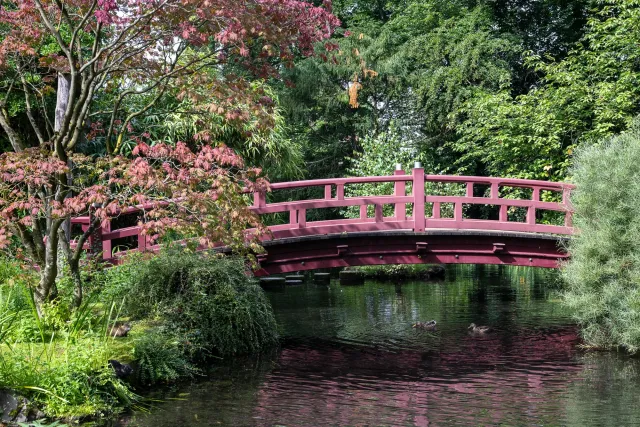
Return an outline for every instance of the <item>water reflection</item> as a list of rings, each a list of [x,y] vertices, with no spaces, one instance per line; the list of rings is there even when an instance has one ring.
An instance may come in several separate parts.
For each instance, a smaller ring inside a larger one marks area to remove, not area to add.
[[[445,282],[388,283],[367,282],[364,286],[351,287],[306,285],[270,295],[284,339],[281,349],[258,359],[237,361],[212,371],[209,379],[186,386],[160,397],[189,393],[185,400],[165,402],[149,414],[136,414],[126,423],[139,426],[212,425],[247,426],[322,426],[533,425],[629,425],[639,419],[640,371],[639,360],[610,353],[584,354],[577,350],[577,332],[558,303],[551,300],[544,284],[553,279],[541,271],[519,268],[480,267],[472,268],[449,268]],[[472,322],[494,326],[496,332],[482,336],[468,335],[466,327]],[[413,322],[437,319],[438,331],[423,331],[410,328]]]

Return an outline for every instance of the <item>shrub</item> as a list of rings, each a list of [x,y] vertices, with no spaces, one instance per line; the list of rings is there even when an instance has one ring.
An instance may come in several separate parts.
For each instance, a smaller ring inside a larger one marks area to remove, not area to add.
[[[104,278],[105,298],[116,300],[124,298],[123,315],[135,318],[154,317],[163,321],[165,329],[170,330],[182,338],[186,352],[193,358],[204,356],[225,356],[255,352],[277,342],[276,322],[270,304],[255,280],[248,274],[242,258],[213,256],[202,253],[196,254],[175,247],[147,260],[138,259],[107,271]]]
[[[148,385],[163,382],[171,382],[181,378],[188,378],[197,372],[196,368],[186,360],[183,347],[180,340],[172,334],[159,331],[150,331],[135,342],[134,355],[137,365],[136,371],[139,382]]]
[[[567,246],[572,258],[564,267],[562,274],[567,287],[563,300],[573,311],[575,317],[581,327],[581,334],[587,343],[604,348],[621,346],[635,353],[640,347],[640,131],[637,123],[631,130],[600,145],[590,146],[578,151],[572,175],[577,187],[570,198],[575,210],[574,224],[578,232]]]

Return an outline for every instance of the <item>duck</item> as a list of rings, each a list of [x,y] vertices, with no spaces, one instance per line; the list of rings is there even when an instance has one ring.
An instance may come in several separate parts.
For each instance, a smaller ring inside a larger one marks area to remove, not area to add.
[[[492,330],[491,327],[487,326],[478,326],[474,323],[471,323],[468,328],[468,329],[471,333],[478,334],[484,334],[489,332]]]
[[[436,320],[430,320],[432,321],[424,322],[418,322],[412,325],[413,328],[417,328],[427,330],[431,330],[431,331],[436,329]]]

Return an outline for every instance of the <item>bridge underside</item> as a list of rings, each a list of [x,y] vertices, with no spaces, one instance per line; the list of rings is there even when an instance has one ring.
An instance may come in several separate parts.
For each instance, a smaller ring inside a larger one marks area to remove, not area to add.
[[[568,256],[562,247],[566,237],[528,233],[470,230],[439,229],[422,232],[404,231],[359,232],[286,238],[263,242],[267,254],[259,255],[260,269],[255,272],[257,276],[325,268],[367,265],[400,264],[492,264],[557,268]]]

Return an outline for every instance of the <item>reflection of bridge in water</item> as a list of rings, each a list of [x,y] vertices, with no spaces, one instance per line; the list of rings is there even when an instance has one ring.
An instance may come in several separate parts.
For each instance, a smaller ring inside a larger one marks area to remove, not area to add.
[[[433,263],[452,264],[498,264],[555,268],[559,261],[568,258],[560,243],[573,233],[568,197],[573,186],[569,184],[530,180],[478,177],[425,175],[423,168],[414,168],[410,175],[398,169],[393,176],[338,178],[278,183],[270,185],[273,192],[298,189],[324,188],[324,198],[268,203],[266,193],[255,193],[252,210],[259,215],[289,213],[288,223],[269,226],[273,235],[263,242],[267,253],[259,255],[260,267],[256,276],[322,268],[361,265]],[[113,261],[128,252],[140,250],[157,250],[159,245],[148,245],[138,226],[119,229],[102,229],[95,238],[101,240],[105,259]],[[307,213],[311,210],[357,207],[359,211],[358,218],[307,221]],[[345,197],[345,187],[363,185],[388,185],[392,192],[386,195]],[[138,248],[112,253],[112,240],[137,236]],[[73,221],[81,224],[89,219],[79,218]]]

